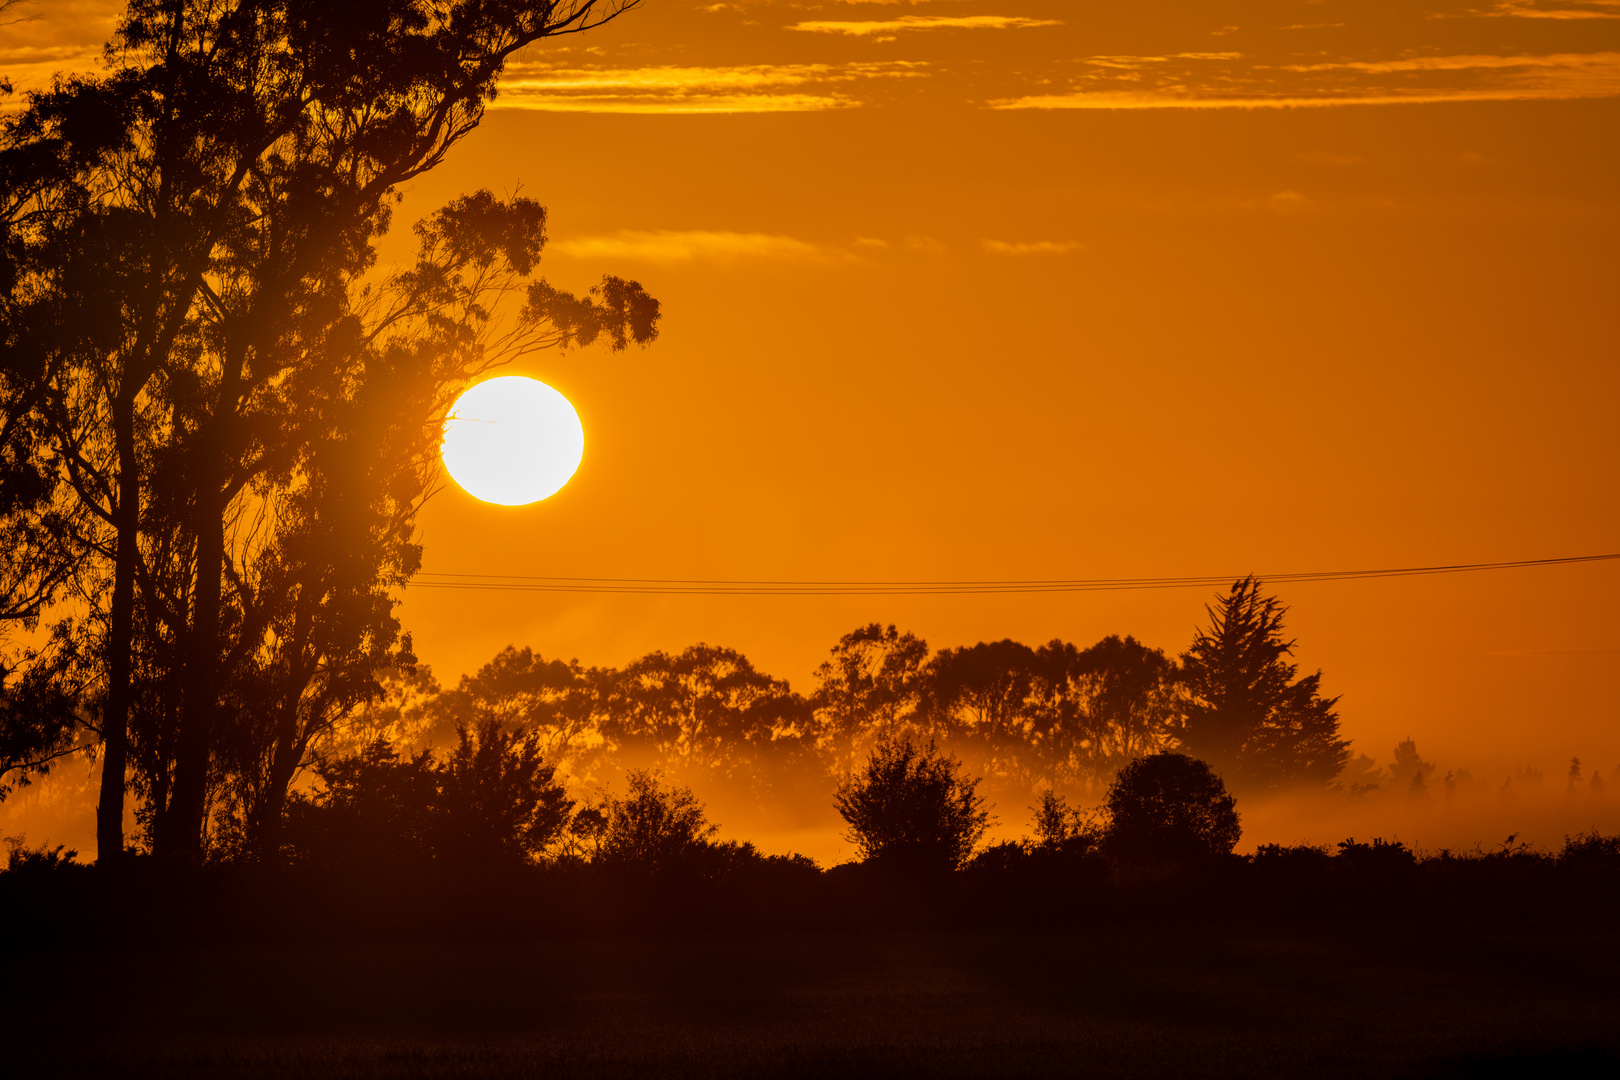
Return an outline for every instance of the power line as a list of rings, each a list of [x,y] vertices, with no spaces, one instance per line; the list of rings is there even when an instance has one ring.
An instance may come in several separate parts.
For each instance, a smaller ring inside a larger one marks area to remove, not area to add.
[[[413,584],[419,588],[489,591],[655,595],[863,596],[874,595],[991,595],[1134,590],[1226,586],[1244,574],[1100,579],[877,581],[732,580],[584,577],[423,572]],[[1255,575],[1269,583],[1360,580],[1543,567],[1620,560],[1620,553],[1552,558],[1414,567],[1267,574]]]

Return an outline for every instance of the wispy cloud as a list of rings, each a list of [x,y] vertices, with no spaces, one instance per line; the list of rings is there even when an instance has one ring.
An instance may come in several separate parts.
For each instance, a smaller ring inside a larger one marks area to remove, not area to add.
[[[47,87],[55,74],[91,72],[101,68],[101,49],[112,32],[123,5],[112,0],[35,0],[12,7],[0,23],[0,75],[10,80],[19,92]]]
[[[642,231],[626,230],[608,235],[558,239],[548,244],[547,253],[577,259],[611,259],[664,263],[707,261],[769,260],[820,261],[839,257],[841,252],[814,243],[782,235],[720,231]]]
[[[1114,85],[1083,85],[1066,92],[991,101],[996,109],[1236,109],[1297,108],[1483,101],[1564,100],[1620,96],[1620,52],[1507,56],[1497,55],[1420,56],[1385,60],[1340,60],[1221,72],[1220,78],[1204,81],[1177,71],[1152,88],[1122,85],[1126,79],[1141,81],[1140,72],[1089,77],[1109,79]],[[1158,58],[1140,57],[1143,66],[1163,62]],[[1305,78],[1293,80],[1278,77],[1278,71]],[[1119,66],[1125,58],[1111,57],[1108,66]]]
[[[1067,255],[1083,250],[1084,245],[1073,241],[1060,241],[1008,242],[991,239],[983,239],[980,243],[985,252],[992,255],[1017,256]]]
[[[1620,19],[1620,0],[1563,0],[1551,6],[1545,6],[1538,0],[1507,0],[1494,5],[1491,9],[1471,13],[1483,17],[1504,17],[1563,20]]]
[[[814,20],[791,24],[787,29],[806,32],[875,37],[879,40],[891,40],[900,32],[948,29],[1011,29],[1063,25],[1057,20],[1002,16],[903,16],[889,20],[843,21]]]
[[[872,62],[842,64],[756,65],[725,67],[656,66],[633,68],[568,68],[534,64],[516,65],[501,84],[496,107],[571,112],[670,113],[761,112],[797,112],[856,107],[861,101],[838,88],[869,79],[922,77],[926,64],[915,62]]]
[[[1338,61],[1303,64],[1282,65],[1281,70],[1297,72],[1354,71],[1371,73],[1485,71],[1551,69],[1567,71],[1608,70],[1620,65],[1620,53],[1578,53],[1535,56],[1463,55],[1415,57],[1381,61]]]

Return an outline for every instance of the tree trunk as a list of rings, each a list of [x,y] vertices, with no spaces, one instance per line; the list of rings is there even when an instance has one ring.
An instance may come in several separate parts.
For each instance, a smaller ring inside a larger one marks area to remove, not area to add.
[[[255,857],[261,865],[280,866],[285,807],[288,791],[302,754],[285,732],[278,740],[271,762],[267,784],[258,806],[254,841]]]
[[[159,854],[196,861],[201,859],[208,776],[217,707],[217,672],[219,664],[219,614],[223,565],[224,521],[216,505],[218,486],[210,482],[215,470],[210,463],[199,470],[206,479],[198,488],[196,520],[196,570],[190,632],[185,652],[181,710],[176,740],[174,778],[170,800],[159,833]]]
[[[97,814],[97,862],[107,866],[118,859],[124,852],[123,818],[128,750],[128,716],[131,698],[134,599],[139,521],[140,480],[133,436],[133,399],[122,394],[114,405],[115,436],[119,461],[118,518],[113,589],[107,645],[108,683],[103,716],[103,765]]]

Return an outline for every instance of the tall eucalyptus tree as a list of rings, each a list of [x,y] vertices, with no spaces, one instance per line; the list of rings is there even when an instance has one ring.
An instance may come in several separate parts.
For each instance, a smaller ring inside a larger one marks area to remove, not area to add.
[[[268,486],[308,472],[308,446],[330,434],[332,418],[321,410],[343,356],[388,356],[387,335],[356,306],[404,184],[437,166],[481,121],[508,58],[535,41],[598,27],[640,3],[630,0],[131,0],[106,51],[107,71],[100,76],[59,80],[4,124],[0,163],[7,176],[6,273],[14,279],[4,367],[26,381],[64,483],[95,524],[82,532],[101,619],[103,774],[97,841],[104,856],[120,853],[135,664],[152,663],[175,721],[165,749],[173,764],[152,822],[155,851],[194,859],[200,852],[231,639],[250,619],[245,599],[232,611],[226,592],[242,574],[230,546],[255,505],[278,505]],[[608,329],[615,344],[651,340],[658,309],[637,286],[611,279],[592,297],[574,298],[534,281],[527,311],[553,345]],[[526,278],[543,239],[543,220],[503,205],[488,221],[519,230],[495,238],[506,267]],[[442,330],[447,300],[392,313]],[[163,628],[163,649],[137,650],[137,624]],[[289,522],[317,511],[309,500],[279,505]],[[476,265],[465,250],[449,250],[447,261]]]

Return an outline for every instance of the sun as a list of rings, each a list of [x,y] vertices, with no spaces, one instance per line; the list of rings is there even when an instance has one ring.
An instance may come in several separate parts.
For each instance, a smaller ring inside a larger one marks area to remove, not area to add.
[[[565,396],[539,380],[518,376],[489,379],[470,388],[458,398],[445,421],[441,457],[448,472],[458,485],[478,500],[508,506],[524,505],[543,500],[561,489],[576,472],[584,454],[584,432],[578,414]]]

